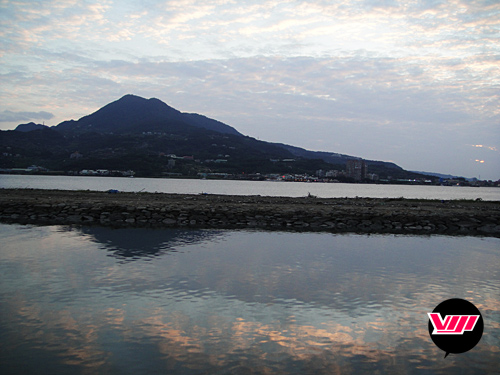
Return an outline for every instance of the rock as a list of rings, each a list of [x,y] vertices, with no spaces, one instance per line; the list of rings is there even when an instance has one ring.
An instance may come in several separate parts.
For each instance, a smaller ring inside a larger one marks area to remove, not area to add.
[[[500,205],[496,202],[482,202],[478,203],[462,202],[443,205],[438,202],[410,202],[403,200],[329,199],[315,198],[314,202],[302,198],[226,196],[206,196],[185,200],[185,195],[167,194],[140,194],[124,193],[111,197],[100,198],[99,193],[58,191],[48,194],[43,191],[0,189],[0,220],[14,222],[86,224],[149,226],[188,226],[223,228],[241,227],[262,228],[266,227],[329,231],[397,232],[415,232],[500,236]]]
[[[476,229],[480,232],[485,233],[500,233],[500,225],[488,224],[486,225],[484,225]]]
[[[163,224],[168,225],[174,225],[178,222],[177,221],[173,219],[167,218],[162,221]]]

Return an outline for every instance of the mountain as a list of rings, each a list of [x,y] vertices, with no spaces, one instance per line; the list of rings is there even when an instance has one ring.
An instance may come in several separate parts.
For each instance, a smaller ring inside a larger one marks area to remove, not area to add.
[[[471,180],[475,180],[472,178],[467,178],[462,176],[458,176],[454,175],[437,173],[433,172],[413,171],[411,172],[427,175],[437,177],[443,179],[458,179]]]
[[[173,108],[156,98],[147,99],[133,95],[126,95],[120,99],[107,105],[95,112],[76,121],[72,120],[63,122],[56,127],[57,130],[65,132],[81,133],[92,131],[103,133],[116,133],[120,134],[131,133],[139,133],[151,131],[181,131],[187,125],[226,134],[241,135],[237,130],[221,122],[197,114],[183,113]]]
[[[40,124],[37,124],[33,122],[32,122],[25,124],[21,124],[17,126],[15,130],[18,131],[24,132],[28,132],[41,129],[48,128],[48,126]]]
[[[283,144],[275,143],[279,146],[291,152],[294,156],[311,159],[321,159],[329,163],[336,164],[345,164],[348,160],[359,159],[361,158],[348,155],[329,152],[319,151],[310,151],[299,147]],[[398,170],[404,170],[394,163],[388,162],[369,160],[364,160],[370,166],[384,165],[387,168]]]
[[[314,174],[318,170],[344,170],[347,160],[359,158],[342,154],[312,151],[289,145],[262,141],[243,135],[231,126],[199,114],[183,113],[154,98],[147,99],[132,95],[125,96],[78,120],[65,121],[55,126],[49,127],[32,124],[20,124],[15,131],[0,131],[0,168],[24,168],[33,164],[60,171],[78,171],[84,169],[131,169],[143,176],[159,176],[172,173],[195,176],[199,173],[228,173],[238,175],[278,173],[283,174],[303,173]],[[379,174],[381,178],[414,178],[422,176],[405,170],[393,163],[367,160],[369,172]]]

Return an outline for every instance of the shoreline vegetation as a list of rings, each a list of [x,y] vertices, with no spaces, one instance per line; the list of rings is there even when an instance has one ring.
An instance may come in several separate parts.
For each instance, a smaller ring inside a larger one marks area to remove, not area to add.
[[[0,189],[0,222],[45,225],[97,225],[115,227],[154,227],[232,229],[236,228],[274,230],[280,230],[369,233],[474,235],[500,237],[500,201],[462,200],[447,201],[394,198],[320,198],[310,195],[302,197],[239,196],[204,194],[135,193],[111,191],[107,192],[29,189]]]

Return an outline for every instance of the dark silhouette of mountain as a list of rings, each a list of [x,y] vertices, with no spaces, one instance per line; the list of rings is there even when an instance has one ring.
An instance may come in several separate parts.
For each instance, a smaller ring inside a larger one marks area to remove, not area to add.
[[[61,147],[66,141],[64,136],[53,128],[49,127],[42,128],[29,131],[17,131],[19,130],[4,131],[0,133],[2,136],[0,139],[5,140],[9,140],[7,147],[14,148],[22,148],[30,155],[35,155],[39,152],[47,150],[55,150]]]
[[[29,132],[35,130],[43,129],[48,128],[48,126],[40,124],[37,124],[33,122],[32,122],[25,124],[21,124],[17,126],[15,130],[18,131],[25,132]]]
[[[232,127],[221,122],[196,113],[183,113],[183,118],[185,122],[191,125],[200,127],[221,133],[227,134],[238,135],[242,136],[242,134]]]
[[[97,111],[76,121],[72,120],[63,122],[58,125],[56,129],[61,131],[81,133],[91,131],[102,133],[114,133],[118,134],[133,133],[139,133],[151,131],[158,132],[183,132],[183,128],[191,126],[198,128],[202,128],[226,134],[241,135],[237,130],[221,122],[196,114],[183,113],[173,108],[156,98],[147,99],[133,95],[125,95],[124,97],[103,107]]]
[[[436,177],[443,179],[457,179],[474,180],[473,178],[469,178],[461,176],[446,174],[437,173],[433,172],[413,171],[412,172],[416,173],[423,174]]]
[[[320,151],[312,151],[304,149],[299,147],[283,144],[275,143],[279,146],[291,152],[294,156],[303,158],[312,159],[321,159],[328,163],[335,164],[340,164],[344,165],[348,160],[359,159],[360,158],[344,154]],[[404,171],[404,169],[394,163],[390,162],[377,161],[373,160],[365,160],[371,171],[375,173],[373,168],[381,167],[398,171]]]
[[[242,175],[261,173],[304,173],[315,174],[316,170],[345,169],[346,161],[357,157],[329,152],[310,151],[299,147],[262,141],[243,135],[230,126],[199,114],[183,113],[154,98],[147,99],[132,95],[125,96],[78,120],[65,121],[56,126],[48,127],[31,123],[19,125],[15,131],[0,131],[0,168],[24,168],[33,164],[60,171],[78,171],[84,169],[134,170],[141,176],[159,176],[171,173],[194,176],[198,173],[226,173]],[[390,175],[396,178],[415,178],[417,174],[406,171],[393,163],[366,160],[370,172],[379,174],[383,178]]]

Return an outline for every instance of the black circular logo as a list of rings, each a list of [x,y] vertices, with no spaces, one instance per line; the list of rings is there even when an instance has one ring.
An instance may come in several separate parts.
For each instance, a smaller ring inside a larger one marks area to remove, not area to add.
[[[432,313],[428,313],[429,319],[428,328],[430,336],[435,345],[445,352],[445,358],[451,353],[463,353],[468,351],[475,347],[482,337],[484,326],[482,315],[478,309],[471,303],[463,299],[453,298],[442,302],[434,309]]]

